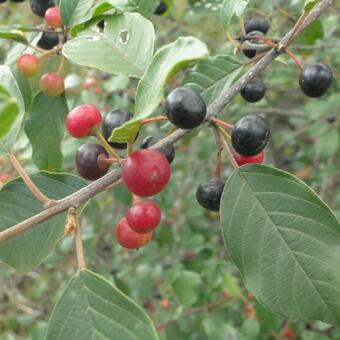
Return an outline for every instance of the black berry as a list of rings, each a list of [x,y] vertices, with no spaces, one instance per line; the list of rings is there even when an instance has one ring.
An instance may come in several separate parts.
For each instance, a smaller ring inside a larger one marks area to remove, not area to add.
[[[163,15],[167,10],[167,4],[163,1],[161,1],[157,7],[154,12],[155,15]]]
[[[259,31],[265,34],[267,33],[270,27],[270,26],[267,20],[264,19],[259,17],[255,17],[245,22],[245,30],[246,34],[247,34],[253,31]]]
[[[167,145],[159,150],[167,159],[170,164],[171,164],[175,157],[175,149],[173,145]],[[163,138],[159,137],[153,136],[147,136],[143,141],[141,147],[141,149],[146,149],[160,141]]]
[[[95,180],[105,175],[108,171],[109,167],[109,163],[105,162],[105,159],[109,158],[108,154],[103,147],[97,144],[93,144],[87,143],[89,144],[83,144],[78,150],[76,154],[76,163],[77,169],[80,175],[84,178],[88,180]]]
[[[8,0],[0,0],[0,3],[4,3]]]
[[[24,2],[26,0],[10,0],[11,2],[18,3]]]
[[[327,121],[330,125],[331,124],[335,123],[336,119],[335,115],[333,114],[329,114],[327,117]]]
[[[59,41],[59,37],[57,33],[51,32],[44,32],[41,37],[37,43],[38,47],[43,48],[41,49],[49,50],[53,48],[58,45]]]
[[[237,121],[233,127],[231,133],[231,140],[233,148],[240,154],[246,156],[254,156],[260,153],[264,149],[267,144],[270,137],[270,131],[265,120],[260,116],[255,114],[251,114],[244,117]]]
[[[33,13],[38,16],[43,18],[47,9],[55,6],[55,1],[53,0],[30,0],[30,6]]]
[[[219,211],[220,202],[225,183],[224,182],[220,180],[215,179],[208,182],[205,182],[200,185],[197,189],[196,194],[196,198],[200,205],[209,210],[214,211]]]
[[[266,90],[266,87],[262,79],[258,78],[256,78],[250,82],[242,89],[241,94],[243,98],[247,101],[252,103],[257,102],[263,98],[265,94]]]
[[[248,39],[251,38],[253,36],[262,36],[264,35],[263,32],[259,31],[253,31],[249,33],[248,32],[247,37],[246,35],[247,39],[250,43],[254,44],[258,43],[258,40],[254,39]],[[257,52],[255,49],[247,48],[245,49],[242,50],[242,51],[245,56],[250,59],[256,56]]]
[[[97,24],[97,26],[100,30],[104,30],[105,26],[105,21],[104,20],[100,20]]]
[[[102,129],[103,135],[106,140],[108,140],[111,135],[112,131],[116,128],[119,127],[131,119],[132,115],[131,113],[122,110],[116,109],[118,110],[113,110],[105,115],[104,120],[103,118]],[[127,144],[123,143],[109,142],[112,147],[118,149],[122,150],[127,148]]]
[[[166,114],[169,120],[176,126],[183,129],[190,129],[194,128],[198,126],[204,121],[206,114],[206,105],[199,93],[192,89],[188,87],[179,87],[172,91],[167,97],[165,102],[165,106]]]
[[[301,71],[299,82],[300,87],[303,93],[307,96],[314,98],[319,97],[325,94],[330,86],[332,81],[333,76],[332,71],[329,66],[322,63],[317,63],[305,66]]]

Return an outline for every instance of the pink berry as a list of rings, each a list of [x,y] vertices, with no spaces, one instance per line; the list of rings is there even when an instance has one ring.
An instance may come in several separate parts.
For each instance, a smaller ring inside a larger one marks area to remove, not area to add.
[[[116,238],[119,244],[123,247],[129,249],[136,249],[140,248],[144,246],[151,241],[152,237],[152,233],[142,234],[137,233],[133,230],[132,230],[127,221],[126,217],[125,217],[120,220],[116,226],[115,232]]]
[[[236,161],[239,166],[247,164],[251,164],[255,163],[260,164],[264,161],[264,153],[263,151],[258,154],[254,156],[246,156],[238,154],[235,150],[233,153],[233,154]]]
[[[94,133],[95,129],[99,128],[102,122],[102,117],[100,111],[96,107],[91,105],[84,104],[79,106],[78,106],[68,113],[66,120],[66,127],[70,135],[76,138],[83,138],[93,133]]]
[[[64,82],[64,78],[59,75],[56,73],[48,73],[44,75],[43,75],[40,80],[40,88],[42,92],[48,96],[56,97],[61,95],[64,91],[65,89]]]
[[[35,76],[38,72],[40,68],[40,59],[37,57],[33,55],[29,54],[25,54],[21,55],[19,59],[17,61],[17,67],[20,73],[27,77],[31,77]]]
[[[122,179],[123,181],[130,191],[136,195],[144,197],[154,195],[160,192],[165,187],[169,180],[171,172],[169,163],[164,155],[157,151],[149,149],[142,149],[134,152],[126,159],[122,166]]]
[[[143,234],[147,233],[155,229],[158,225],[161,219],[161,211],[157,203],[153,201],[140,201],[132,206],[127,213],[127,221],[129,225],[135,232]]]
[[[61,20],[61,15],[59,7],[51,7],[46,10],[44,18],[48,26],[55,28],[62,27],[63,25],[62,18]]]

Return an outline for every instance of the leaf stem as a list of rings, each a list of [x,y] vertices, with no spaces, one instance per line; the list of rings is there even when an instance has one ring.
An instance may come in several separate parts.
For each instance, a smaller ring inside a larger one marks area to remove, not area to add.
[[[35,197],[43,204],[45,208],[51,207],[55,202],[44,195],[31,179],[13,153],[8,153],[8,156],[11,163],[13,167],[22,179],[25,184]]]

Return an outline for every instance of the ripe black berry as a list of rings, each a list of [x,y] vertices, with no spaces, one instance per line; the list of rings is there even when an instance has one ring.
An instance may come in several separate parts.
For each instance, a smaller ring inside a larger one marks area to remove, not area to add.
[[[154,12],[155,15],[163,15],[167,10],[167,4],[163,1],[161,1],[157,7]]]
[[[330,125],[331,124],[335,123],[336,119],[335,115],[333,114],[329,114],[327,117],[327,121]]]
[[[30,0],[30,5],[32,12],[38,16],[43,18],[47,9],[55,6],[55,1],[53,0]]]
[[[171,164],[174,159],[175,155],[175,149],[173,145],[168,145],[158,150],[167,158],[167,159],[170,164]],[[141,149],[146,149],[160,141],[163,138],[159,137],[153,136],[147,136],[143,141],[141,145]]]
[[[330,86],[332,81],[333,76],[332,71],[329,66],[322,63],[316,63],[314,64],[308,65],[303,68],[300,75],[299,84],[302,91],[305,95],[314,98],[324,95]]]
[[[245,28],[246,34],[247,34],[253,31],[259,31],[265,34],[268,32],[270,26],[269,25],[268,21],[262,18],[258,17],[255,17],[245,22]]]
[[[110,164],[106,162],[105,163],[105,159],[109,158],[108,154],[103,147],[97,144],[93,144],[87,143],[89,144],[83,144],[78,150],[76,154],[76,164],[79,174],[83,177],[88,180],[95,180],[105,175],[108,171]]]
[[[4,3],[8,0],[0,0],[0,3]]]
[[[176,126],[183,129],[190,129],[194,128],[198,126],[204,121],[206,114],[206,105],[199,93],[192,89],[188,87],[179,87],[172,91],[167,97],[165,102],[165,106],[166,114],[169,120]]]
[[[118,110],[113,110],[105,115],[104,120],[103,118],[102,129],[103,135],[106,140],[108,140],[111,135],[112,131],[116,128],[119,127],[131,119],[132,115],[131,113],[122,110],[116,109]],[[109,142],[112,147],[118,149],[122,150],[127,148],[127,144],[123,143]]]
[[[247,48],[245,49],[242,50],[242,51],[245,56],[250,59],[256,56],[257,51],[255,49]],[[254,36],[262,36],[264,35],[263,32],[259,31],[253,31],[247,34],[247,38]],[[248,39],[249,42],[253,44],[259,43],[258,42],[258,40],[254,39]]]
[[[37,46],[43,49],[48,50],[52,49],[53,48],[58,45],[59,41],[59,37],[57,33],[51,32],[44,32],[38,42],[37,41]]]
[[[197,189],[196,194],[196,198],[200,205],[209,210],[214,211],[219,211],[220,202],[225,183],[224,182],[220,180],[215,179],[208,182],[205,182],[201,184],[200,185]]]
[[[242,89],[241,94],[243,98],[247,101],[252,103],[257,102],[263,98],[265,94],[266,90],[266,86],[261,78],[256,78],[250,82]]]
[[[265,120],[260,116],[255,114],[251,114],[244,117],[237,121],[233,127],[231,133],[231,140],[233,148],[240,154],[246,156],[253,156],[258,154],[264,149],[267,144],[270,137],[270,131]]]

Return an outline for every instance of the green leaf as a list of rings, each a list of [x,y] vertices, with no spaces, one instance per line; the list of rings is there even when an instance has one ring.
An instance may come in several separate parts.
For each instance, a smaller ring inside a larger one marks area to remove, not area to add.
[[[159,4],[159,0],[139,0],[138,3],[138,9],[141,14],[146,17],[150,17],[152,15]]]
[[[1,28],[0,26],[0,39],[5,39],[10,40],[23,44],[27,45],[28,43],[27,39],[26,39],[25,35],[22,31],[18,30],[14,30],[8,31],[8,28],[2,26]]]
[[[17,118],[12,122],[10,131],[2,141],[2,142],[8,149],[12,148],[19,134],[24,116],[25,112],[25,104],[20,88],[20,86],[15,77],[13,73],[9,67],[4,65],[0,65],[0,77],[2,86],[10,93],[11,97],[16,99],[16,102],[18,106],[19,110],[18,114],[16,116]],[[3,150],[0,148],[1,152]]]
[[[11,96],[4,87],[0,85],[0,138],[3,138],[9,132],[19,113],[19,107],[16,99],[12,97]]]
[[[228,89],[240,74],[242,72],[243,68],[242,64],[236,59],[230,56],[215,56],[203,60],[198,63],[191,69],[187,73],[183,81],[183,83],[199,91],[203,97],[207,105],[223,92]]]
[[[306,12],[310,12],[314,7],[317,3],[319,1],[315,0],[305,0],[304,7],[304,11]]]
[[[32,145],[33,151],[32,160],[38,168],[42,170],[55,171],[61,168],[63,161],[63,156],[61,148],[61,143],[64,136],[64,123],[68,110],[67,103],[64,95],[57,97],[49,97],[40,92],[39,92],[34,99],[29,113],[29,117],[25,124],[25,131]]]
[[[298,40],[298,44],[307,45],[312,45],[318,40],[323,38],[324,36],[324,32],[321,20],[318,19],[311,23],[302,33],[299,37]]]
[[[64,25],[67,26],[71,26],[79,22],[82,18],[91,8],[93,4],[93,0],[61,0],[60,3],[60,8],[62,20]]]
[[[63,235],[66,218],[66,214],[60,214],[37,225],[28,231],[10,240],[0,244],[0,259],[14,268],[19,272],[26,272],[35,268],[47,255],[53,251],[56,243]],[[40,213],[43,209],[42,204],[37,200],[26,186],[21,179],[16,179],[3,186],[0,192],[0,230],[4,230],[36,214]],[[83,187],[86,183],[77,177],[65,174],[54,174],[43,172],[30,176],[30,177],[43,193],[52,199],[60,199]]]
[[[143,310],[128,297],[118,290],[113,284],[102,277],[88,270],[85,270],[78,273],[70,280],[61,298],[55,307],[50,319],[46,335],[46,339],[51,340],[63,339],[84,340],[98,339],[151,340],[157,340],[158,336],[151,320]]]
[[[316,152],[319,157],[325,160],[334,155],[339,151],[339,131],[335,128],[330,128],[332,129],[328,129],[318,136],[316,140],[315,147]]]
[[[120,142],[126,142],[134,138],[137,129],[139,125],[139,121],[152,115],[158,106],[164,96],[165,88],[168,81],[178,72],[189,65],[192,61],[201,59],[209,54],[207,47],[202,41],[192,37],[180,37],[174,42],[161,48],[155,55],[145,74],[141,79],[138,85],[136,96],[135,113],[134,118],[122,126],[114,130],[110,138],[111,141]]]
[[[78,24],[72,27],[71,32],[73,36],[77,35],[81,30],[85,28],[86,24],[93,22],[98,18],[110,10],[110,15],[116,15],[120,14],[124,12],[134,11],[137,7],[134,0],[102,0],[93,7],[89,13],[80,20]]]
[[[106,25],[103,33],[89,29],[82,31],[80,35],[64,44],[63,53],[66,58],[70,59],[78,64],[90,67],[94,67],[111,74],[122,75],[126,75],[137,78],[142,77],[152,58],[154,45],[155,35],[152,23],[137,13],[126,13],[119,16],[114,16],[105,20]]]
[[[340,272],[337,268],[340,261],[340,224],[332,212],[307,185],[291,174],[263,165],[247,165],[234,172],[227,182],[222,197],[220,210],[223,235],[230,255],[241,272],[247,289],[252,292],[258,301],[271,311],[287,317],[323,321],[334,325],[340,321]]]
[[[188,307],[195,303],[197,299],[199,294],[198,289],[202,282],[199,274],[195,272],[189,271],[180,271],[176,276],[172,285],[175,293],[176,293],[180,301],[184,308]]]
[[[230,23],[234,16],[241,17],[246,8],[248,4],[249,0],[224,0],[220,11],[220,21],[223,27],[228,27]]]

